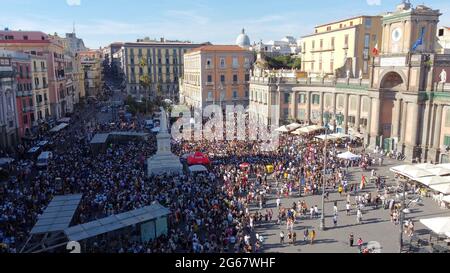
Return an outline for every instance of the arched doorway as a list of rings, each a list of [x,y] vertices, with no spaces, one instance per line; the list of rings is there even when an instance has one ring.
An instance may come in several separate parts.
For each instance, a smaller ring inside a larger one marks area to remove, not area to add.
[[[399,125],[399,117],[394,117],[395,97],[396,93],[402,90],[403,84],[404,82],[400,74],[396,72],[387,72],[382,79],[380,85],[380,100],[381,104],[380,113],[380,122],[381,138],[379,142],[385,151],[389,151],[393,150],[396,146],[396,141],[398,141],[398,132],[396,133],[393,132],[394,126],[397,128]]]

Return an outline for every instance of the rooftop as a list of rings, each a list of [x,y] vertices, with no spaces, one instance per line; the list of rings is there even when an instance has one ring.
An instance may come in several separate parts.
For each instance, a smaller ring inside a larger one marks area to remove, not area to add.
[[[206,52],[211,52],[220,51],[222,52],[227,51],[240,52],[244,52],[248,51],[244,49],[239,46],[235,45],[205,45],[200,47],[192,49],[190,52],[199,52],[197,51]]]

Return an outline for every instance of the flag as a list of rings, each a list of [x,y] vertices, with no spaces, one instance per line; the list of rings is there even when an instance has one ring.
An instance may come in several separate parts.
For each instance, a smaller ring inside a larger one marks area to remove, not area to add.
[[[425,32],[425,28],[422,28],[420,37],[419,38],[414,44],[412,48],[413,51],[417,51],[415,50],[421,45],[423,45],[423,40]]]
[[[379,55],[378,42],[373,49],[372,52],[372,53],[374,56],[378,56]]]

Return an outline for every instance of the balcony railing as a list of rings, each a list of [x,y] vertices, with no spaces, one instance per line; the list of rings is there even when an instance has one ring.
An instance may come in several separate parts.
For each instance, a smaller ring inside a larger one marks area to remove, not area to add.
[[[22,110],[23,113],[34,112],[35,108],[34,106],[26,106],[28,107],[23,107]]]
[[[17,91],[17,96],[20,97],[24,97],[31,96],[33,95],[33,91],[31,90],[27,91]]]

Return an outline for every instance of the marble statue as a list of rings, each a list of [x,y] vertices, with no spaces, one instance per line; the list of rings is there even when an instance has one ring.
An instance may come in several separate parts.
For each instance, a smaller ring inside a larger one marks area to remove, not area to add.
[[[440,83],[441,83],[445,84],[447,81],[447,74],[445,70],[446,69],[442,69],[441,73],[440,74]]]
[[[359,73],[359,79],[362,80],[363,78],[363,73],[362,68]]]
[[[346,73],[347,80],[348,79],[350,78],[350,70],[347,70]]]

